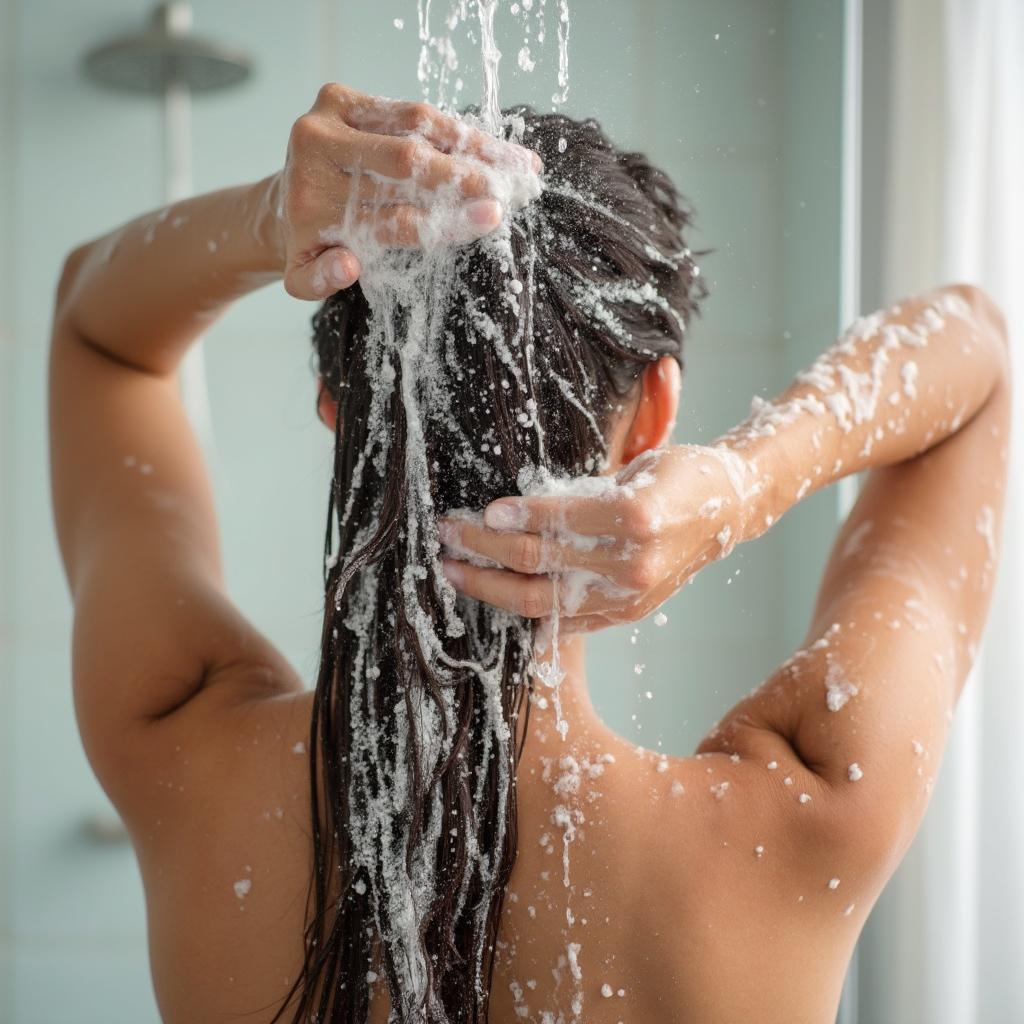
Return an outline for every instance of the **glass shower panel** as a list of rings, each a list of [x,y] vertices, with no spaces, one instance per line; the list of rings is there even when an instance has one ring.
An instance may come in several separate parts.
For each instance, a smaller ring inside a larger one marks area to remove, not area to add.
[[[136,0],[0,0],[0,371],[1,490],[0,551],[0,1020],[14,1024],[157,1022],[146,971],[143,901],[134,862],[85,763],[75,731],[69,684],[70,615],[49,521],[45,441],[45,342],[60,259],[74,244],[160,202],[160,109],[148,101],[97,91],[79,77],[80,53],[110,34],[136,26],[142,13]],[[837,333],[840,303],[843,16],[842,0],[578,0],[570,5],[568,114],[597,117],[616,142],[647,152],[667,169],[696,207],[695,251],[712,293],[687,342],[684,399],[676,439],[706,442],[743,416],[752,395],[774,392]],[[314,383],[308,367],[308,308],[273,287],[243,302],[211,331],[206,346],[214,432],[213,469],[230,585],[241,606],[311,680],[320,643],[320,553],[330,466],[330,438],[314,418]],[[769,536],[710,569],[664,608],[668,622],[613,629],[591,641],[590,668],[595,699],[607,721],[637,744],[688,753],[721,712],[761,679],[799,640],[835,517],[835,496],[825,494],[797,509]],[[368,92],[417,96],[417,15],[414,0],[297,0],[287,5],[208,0],[195,4],[195,28],[233,43],[253,56],[257,74],[244,89],[195,105],[193,147],[197,188],[208,189],[262,176],[280,164],[290,122],[310,104],[320,82],[335,78]],[[552,32],[531,75],[517,66],[522,34],[501,0],[501,101],[550,109],[557,57]],[[480,77],[464,49],[464,98],[480,97]]]

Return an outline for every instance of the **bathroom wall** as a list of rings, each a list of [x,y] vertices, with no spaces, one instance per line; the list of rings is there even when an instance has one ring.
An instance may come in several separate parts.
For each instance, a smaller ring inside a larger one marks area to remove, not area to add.
[[[133,0],[0,0],[0,1024],[144,1024],[157,1019],[146,968],[142,897],[131,853],[80,752],[69,693],[69,608],[50,525],[45,444],[45,356],[52,295],[62,257],[75,243],[161,201],[160,112],[152,101],[104,92],[82,80],[78,63],[85,48],[141,25],[149,7]],[[838,318],[841,4],[838,0],[581,0],[572,5],[570,113],[596,113],[616,140],[648,151],[669,169],[699,211],[693,248],[711,250],[702,263],[713,294],[690,339],[679,439],[708,441],[743,415],[752,394],[773,391],[835,333]],[[242,607],[310,678],[315,665],[320,612],[319,563],[331,439],[315,422],[307,340],[310,309],[272,288],[245,301],[212,330],[206,343],[215,441],[213,468],[229,581]],[[667,607],[667,626],[639,625],[594,638],[594,695],[607,720],[640,743],[685,753],[735,697],[749,689],[797,641],[834,516],[834,500],[826,495],[801,508],[771,536],[710,570]],[[415,94],[416,14],[412,0],[202,0],[195,4],[196,29],[251,52],[258,70],[251,83],[234,92],[195,102],[195,185],[206,190],[271,172],[279,165],[290,124],[328,77],[389,95]],[[531,79],[513,70],[516,44],[505,46],[502,99],[548,106],[553,88],[550,47]],[[467,68],[465,96],[479,94]]]

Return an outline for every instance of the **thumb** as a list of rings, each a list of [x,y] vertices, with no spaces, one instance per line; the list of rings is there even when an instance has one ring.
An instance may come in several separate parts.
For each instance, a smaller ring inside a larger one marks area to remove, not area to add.
[[[308,300],[321,300],[355,283],[361,272],[361,267],[355,255],[348,249],[339,246],[326,249],[313,259],[303,264],[290,263],[286,271],[284,282],[286,290],[292,297]]]

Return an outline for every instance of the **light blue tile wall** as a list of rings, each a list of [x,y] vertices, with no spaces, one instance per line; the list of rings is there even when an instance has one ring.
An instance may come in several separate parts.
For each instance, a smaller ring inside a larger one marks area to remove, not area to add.
[[[844,325],[840,323],[840,286],[844,271],[837,248],[841,230],[842,90],[844,4],[838,0],[788,0],[786,13],[787,73],[784,99],[786,168],[780,209],[783,223],[782,263],[786,268],[783,313],[785,360],[788,372],[811,361]],[[788,568],[785,577],[784,632],[790,642],[802,637],[835,529],[838,505],[834,489],[812,496],[787,515],[780,528],[782,564]]]
[[[69,611],[49,522],[44,423],[44,362],[51,298],[62,255],[75,243],[161,201],[159,113],[151,102],[98,91],[80,78],[76,61],[90,44],[140,25],[149,7],[138,0],[0,0],[0,536],[0,1024],[36,1024],[68,1020],[143,1023],[157,1019],[144,966],[141,892],[129,850],[89,840],[88,823],[110,812],[80,753],[67,686]],[[668,168],[699,209],[694,247],[714,250],[703,263],[713,294],[690,340],[680,438],[707,441],[740,417],[754,391],[773,390],[834,333],[837,313],[840,26],[838,0],[580,0],[572,6],[570,113],[598,114],[617,141],[646,149]],[[309,678],[315,665],[320,611],[319,556],[331,440],[315,421],[308,358],[308,308],[273,288],[242,303],[212,330],[206,345],[216,444],[213,465],[229,582],[241,605]],[[764,541],[714,568],[670,604],[668,627],[641,626],[636,646],[625,629],[595,639],[592,676],[596,697],[610,722],[643,743],[686,752],[728,704],[757,681],[795,640],[833,513],[828,498]],[[202,190],[260,176],[278,167],[291,120],[311,103],[319,82],[332,77],[376,93],[415,95],[415,6],[411,0],[204,0],[195,4],[197,29],[252,52],[258,73],[242,91],[195,102],[195,184]],[[547,105],[553,83],[551,40],[532,78],[514,70],[515,45],[505,44],[503,99]],[[465,68],[466,97],[478,95],[477,77]]]
[[[12,267],[14,254],[12,221],[14,204],[15,158],[14,138],[18,80],[15,56],[16,14],[13,4],[4,0],[0,5],[0,1022],[14,1019],[10,998],[13,968],[9,958],[10,915],[7,903],[15,839],[12,823],[13,788],[10,755],[14,733],[12,726],[12,656],[14,579],[10,567],[15,538],[10,503],[5,497],[14,483],[13,455],[15,446],[9,396],[14,377],[14,348],[12,298],[14,293]]]
[[[3,95],[3,220],[0,331],[4,338],[3,415],[4,463],[3,605],[0,776],[4,853],[0,885],[0,1022],[16,1024],[72,1020],[140,1024],[158,1020],[146,965],[143,898],[130,848],[93,839],[93,826],[110,822],[112,813],[85,761],[77,736],[69,692],[69,608],[50,524],[45,435],[45,359],[52,295],[63,255],[78,242],[160,202],[162,186],[160,116],[152,101],[100,91],[81,78],[78,59],[93,44],[143,25],[148,4],[116,0],[96,4],[3,0],[4,83],[16,86]],[[329,437],[314,426],[305,343],[308,309],[269,292],[229,316],[211,332],[208,347],[217,444],[215,463],[217,499],[224,520],[227,572],[244,608],[307,671],[318,632],[319,548]],[[254,53],[259,71],[251,86],[239,95],[197,100],[195,107],[196,183],[204,190],[261,175],[279,166],[290,122],[314,95],[318,75],[308,59],[318,37],[316,4],[208,3],[196,6],[197,25]]]

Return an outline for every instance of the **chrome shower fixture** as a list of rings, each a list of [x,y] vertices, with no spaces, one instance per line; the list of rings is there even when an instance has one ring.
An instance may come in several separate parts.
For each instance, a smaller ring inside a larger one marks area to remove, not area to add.
[[[163,97],[169,87],[184,87],[194,94],[220,90],[243,83],[252,74],[252,63],[247,55],[229,46],[192,34],[192,13],[190,4],[176,0],[159,4],[154,13],[149,28],[141,32],[119,37],[88,52],[83,59],[83,69],[87,77],[100,85],[122,91]]]

